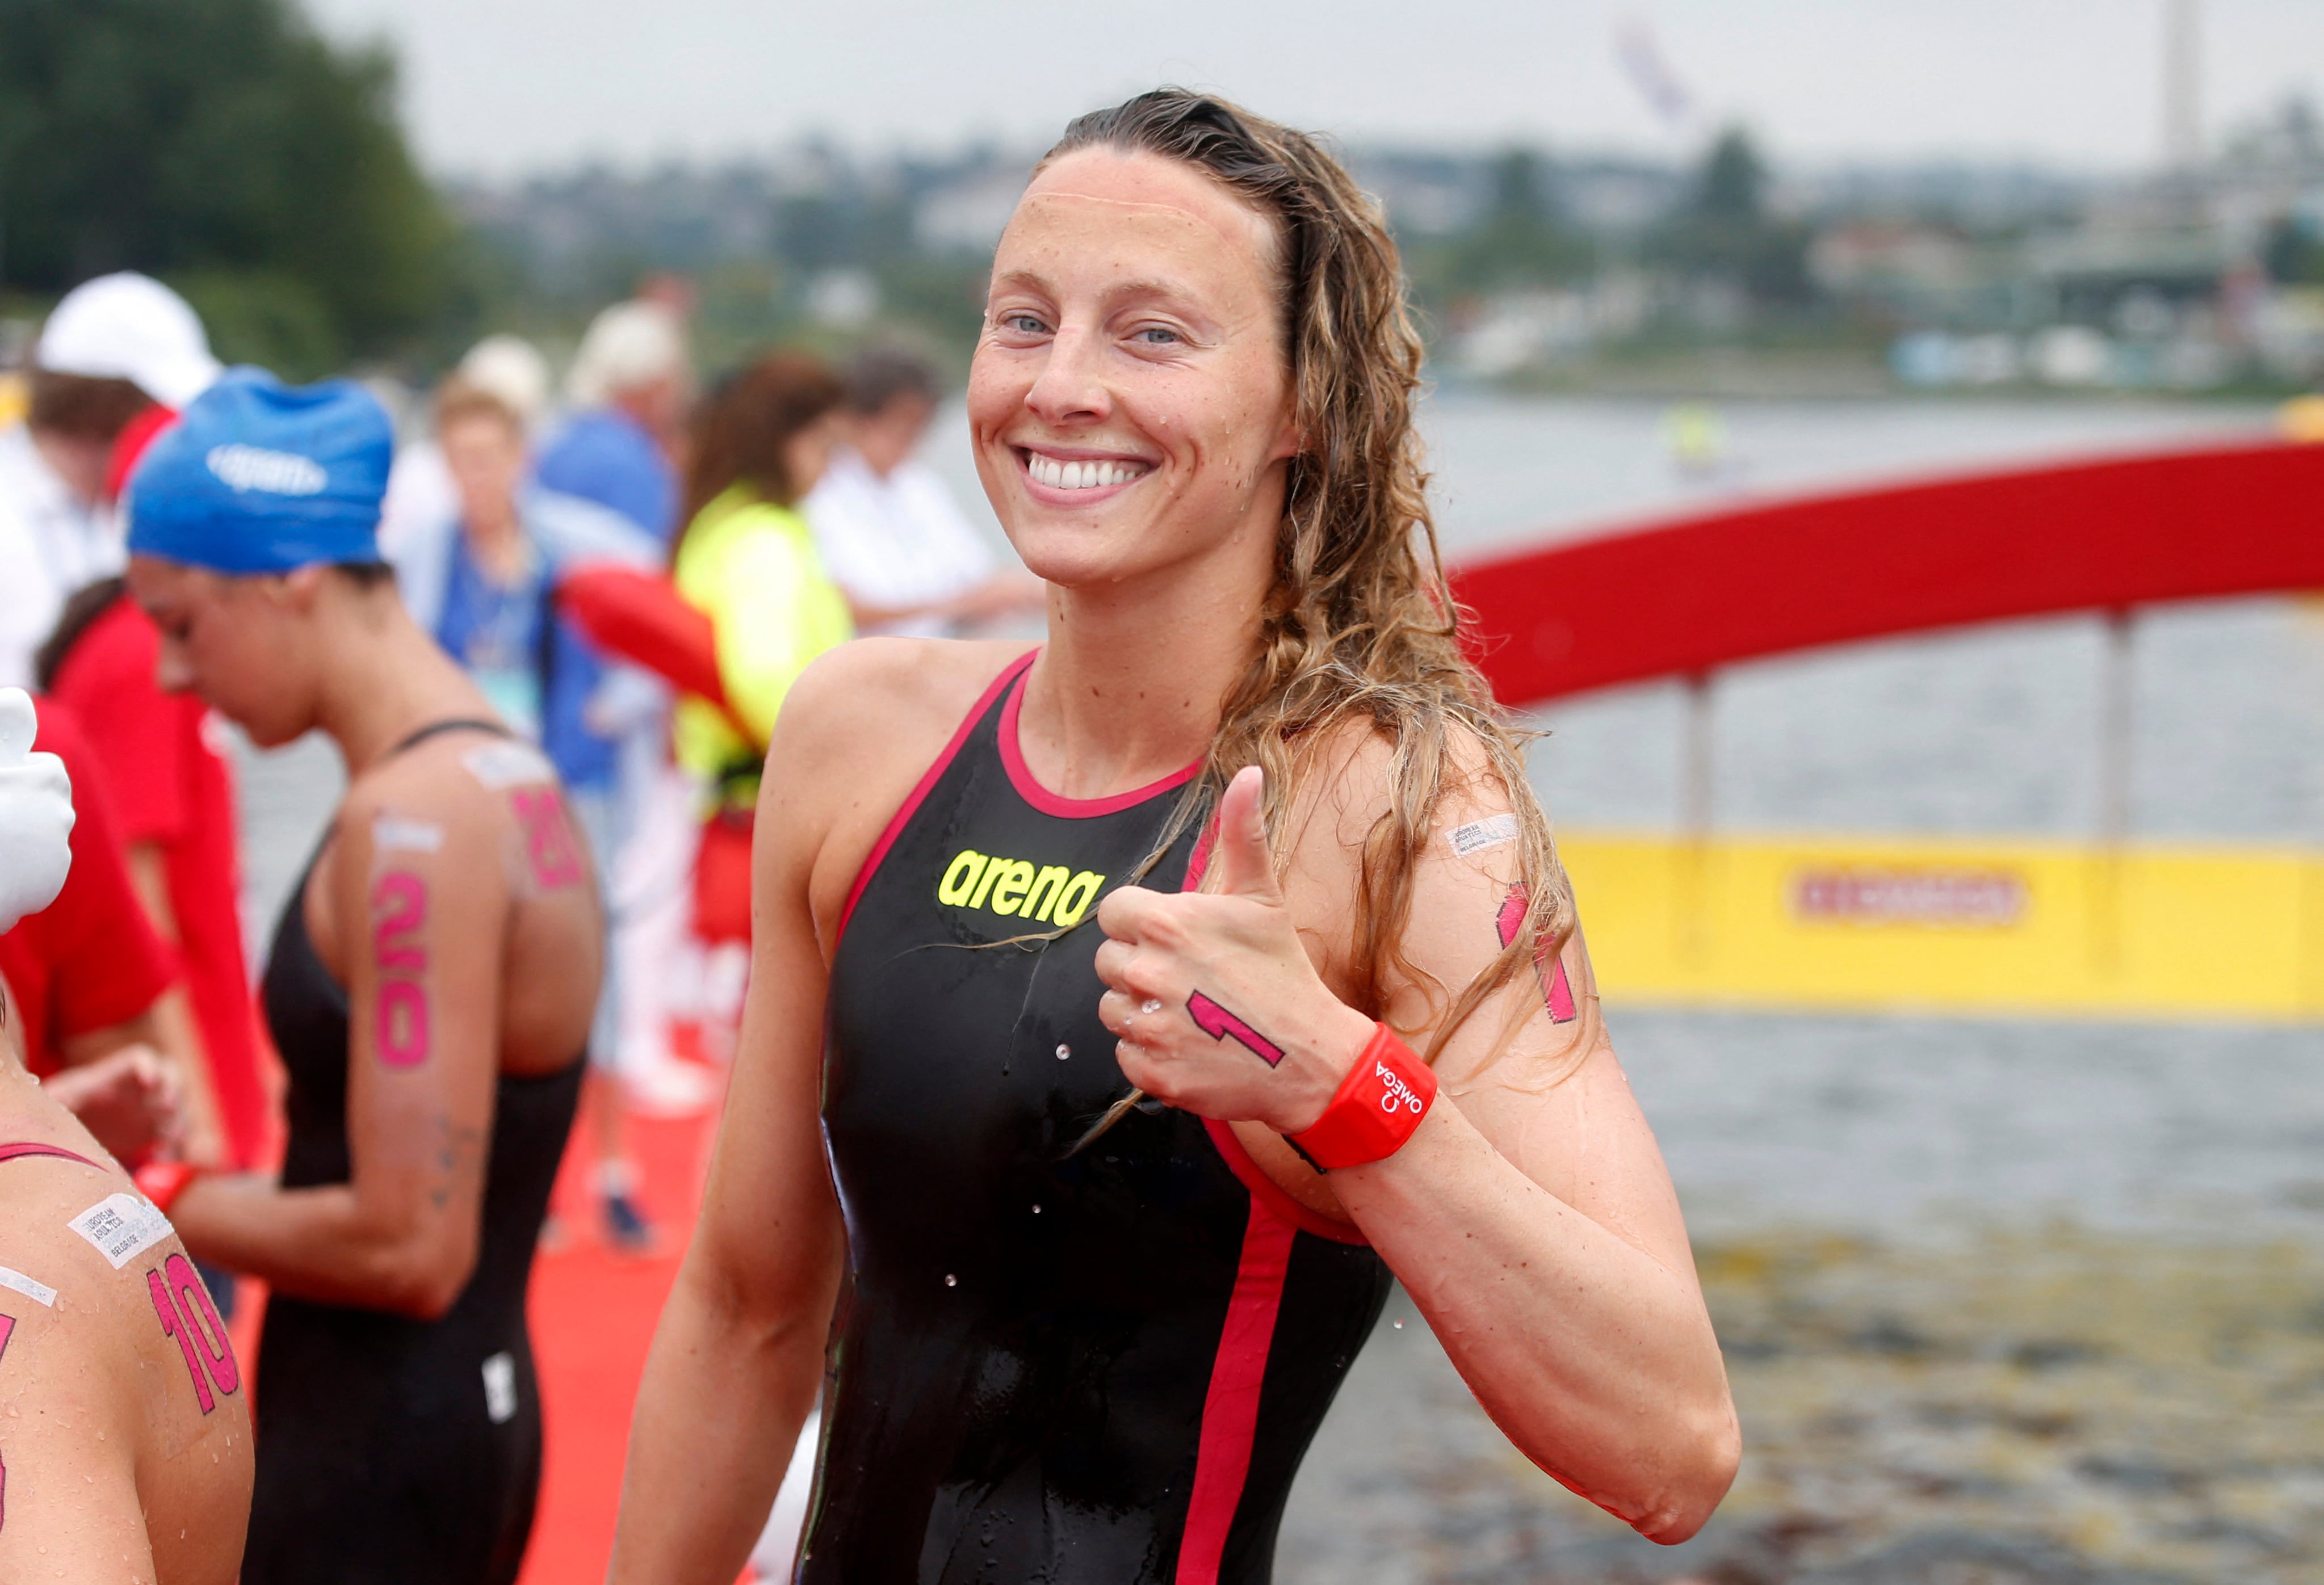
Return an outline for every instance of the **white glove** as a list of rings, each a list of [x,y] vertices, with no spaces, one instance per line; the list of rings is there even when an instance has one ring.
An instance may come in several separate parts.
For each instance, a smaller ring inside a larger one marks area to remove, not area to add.
[[[61,761],[53,754],[31,752],[38,723],[31,697],[21,688],[0,689],[0,932],[13,927],[22,917],[45,909],[60,891],[70,865],[69,837],[75,820],[69,777]]]

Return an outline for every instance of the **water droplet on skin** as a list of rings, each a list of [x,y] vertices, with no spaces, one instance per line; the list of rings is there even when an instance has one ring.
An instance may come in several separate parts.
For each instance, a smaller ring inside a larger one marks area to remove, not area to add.
[[[1056,1049],[1056,1055],[1058,1060],[1062,1061],[1069,1059],[1071,1053],[1070,1045],[1060,1043]]]
[[[955,1287],[957,1284],[956,1275],[947,1274],[945,1279],[945,1283],[947,1287]]]

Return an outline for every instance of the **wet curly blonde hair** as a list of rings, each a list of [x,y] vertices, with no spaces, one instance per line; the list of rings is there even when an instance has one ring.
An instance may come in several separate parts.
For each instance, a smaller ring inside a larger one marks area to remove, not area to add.
[[[1480,777],[1500,787],[1516,814],[1525,917],[1494,961],[1442,1007],[1425,1056],[1432,1062],[1472,1014],[1501,989],[1563,948],[1576,922],[1570,887],[1525,770],[1522,741],[1459,642],[1459,613],[1447,589],[1426,492],[1429,480],[1414,413],[1424,350],[1408,309],[1398,253],[1381,209],[1319,140],[1189,89],[1165,87],[1073,121],[1042,165],[1090,148],[1155,154],[1200,168],[1273,221],[1278,241],[1278,304],[1303,449],[1291,462],[1273,582],[1253,657],[1229,696],[1206,760],[1148,864],[1208,809],[1240,768],[1256,762],[1267,771],[1267,827],[1277,858],[1287,850],[1282,825],[1323,751],[1358,726],[1390,746],[1388,805],[1364,842],[1353,945],[1356,1007],[1379,1017],[1393,978],[1434,986],[1402,954],[1418,861],[1445,797]]]

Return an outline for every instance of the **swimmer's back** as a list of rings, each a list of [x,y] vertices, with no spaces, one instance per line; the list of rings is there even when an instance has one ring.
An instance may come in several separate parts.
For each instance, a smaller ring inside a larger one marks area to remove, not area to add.
[[[233,1585],[240,1566],[254,1473],[247,1390],[215,1306],[174,1235],[86,1135],[61,1115],[26,1121],[24,1107],[0,1107],[0,1580],[29,1582],[61,1578],[77,1585]],[[72,1226],[77,1221],[106,1239],[119,1267]]]
[[[545,755],[485,723],[447,720],[374,762],[351,784],[303,893],[304,919],[316,955],[340,986],[349,983],[350,955],[370,946],[364,934],[375,922],[337,918],[330,899],[342,895],[337,866],[347,861],[349,833],[364,832],[374,871],[392,868],[399,851],[484,851],[496,854],[496,878],[506,905],[499,985],[497,1046],[503,1073],[539,1075],[565,1068],[586,1046],[602,968],[604,926],[594,858]]]

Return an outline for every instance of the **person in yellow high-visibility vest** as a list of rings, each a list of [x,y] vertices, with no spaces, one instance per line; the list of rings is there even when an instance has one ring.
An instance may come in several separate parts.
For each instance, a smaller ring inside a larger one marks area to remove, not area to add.
[[[687,695],[677,704],[673,729],[678,762],[712,789],[714,799],[696,867],[696,932],[706,941],[747,940],[749,933],[749,841],[763,756],[784,697],[798,677],[818,654],[854,636],[847,602],[823,568],[811,530],[795,507],[823,473],[839,430],[844,388],[835,374],[810,356],[788,353],[765,355],[726,378],[706,398],[696,419],[681,533],[672,572],[679,595],[712,620],[724,703]]]

